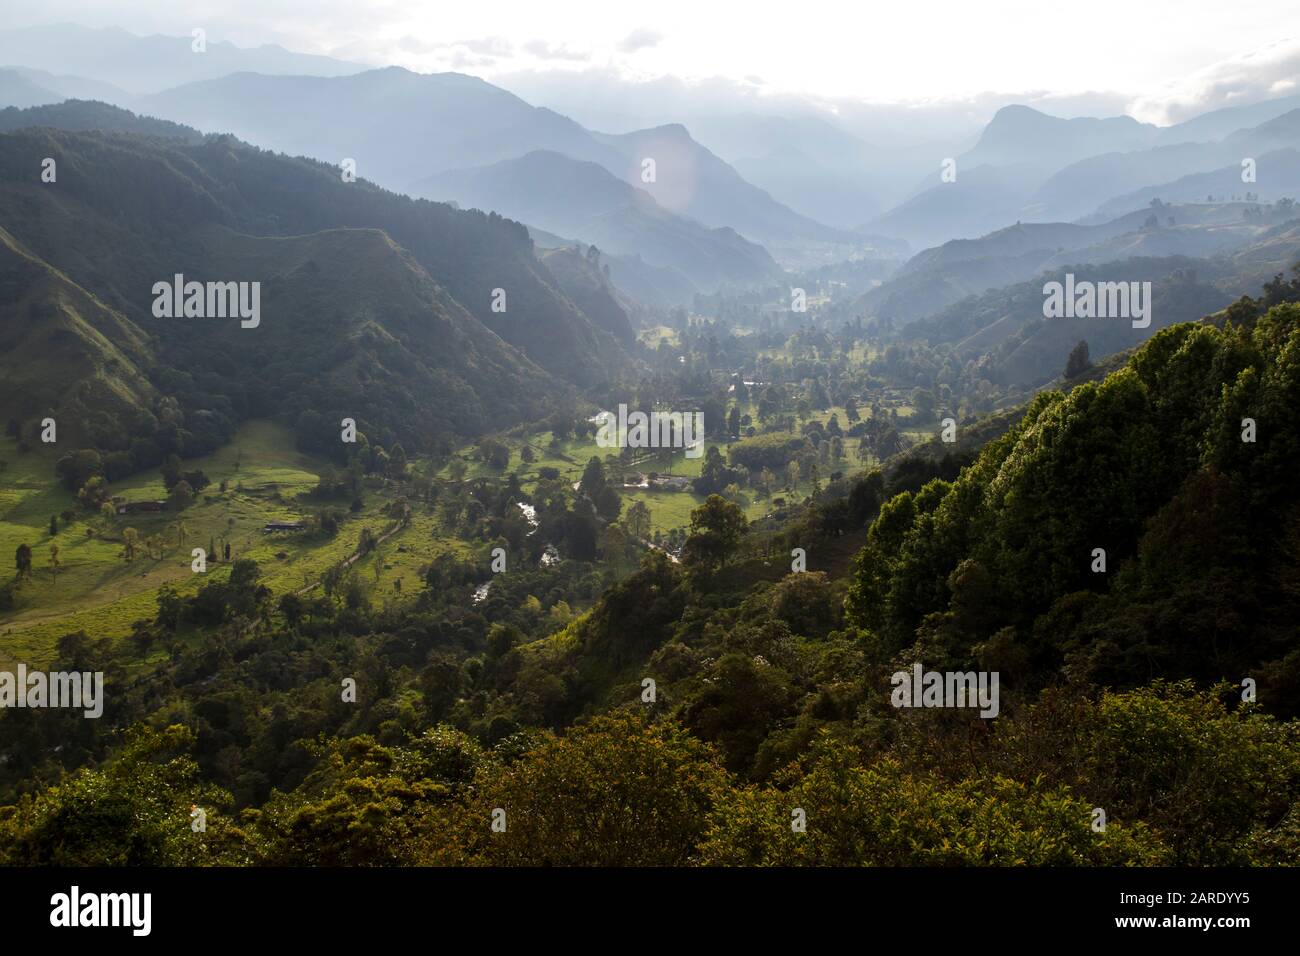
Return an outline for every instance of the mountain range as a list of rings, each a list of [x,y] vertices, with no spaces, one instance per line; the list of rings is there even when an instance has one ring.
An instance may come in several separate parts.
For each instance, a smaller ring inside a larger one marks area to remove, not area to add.
[[[430,198],[454,200],[463,206],[494,210],[547,231],[595,244],[600,250],[625,256],[638,255],[652,265],[676,270],[696,288],[711,290],[725,284],[747,283],[774,278],[780,270],[765,248],[750,242],[729,227],[707,228],[694,220],[663,208],[648,191],[631,186],[596,163],[576,160],[557,152],[533,151],[525,156],[470,170],[454,170],[432,176],[416,184],[415,191]]]
[[[366,67],[325,56],[297,53],[269,43],[252,49],[203,36],[201,45],[197,36],[139,36],[120,28],[91,28],[68,23],[0,30],[0,64],[45,72],[47,78],[67,74],[72,63],[78,78],[42,84],[66,97],[100,95],[110,86],[128,97],[152,93],[184,83],[246,71],[268,74],[310,74],[328,76],[359,72]],[[67,83],[84,83],[88,78],[100,85],[100,92],[92,93],[83,86],[68,88]]]
[[[197,141],[181,126],[174,137],[103,132],[104,128],[138,126],[138,118],[109,106],[73,102],[31,111],[42,127],[20,128],[11,113],[0,139],[0,204],[6,211],[5,280],[15,364],[36,331],[23,324],[41,315],[60,317],[49,336],[81,355],[79,375],[60,384],[63,399],[98,394],[104,368],[125,368],[122,401],[145,407],[149,386],[177,398],[192,414],[208,411],[236,421],[250,405],[292,419],[305,407],[345,412],[418,447],[539,414],[568,388],[598,383],[626,363],[631,331],[626,313],[612,300],[594,318],[575,305],[534,252],[526,230],[508,220],[388,193],[364,181],[344,182],[333,167],[255,149],[227,136]],[[202,281],[260,282],[263,318],[256,330],[229,321],[158,318],[153,312],[154,285],[180,274]],[[64,405],[46,386],[30,388],[42,365],[33,362],[9,368],[18,406]],[[93,131],[69,132],[44,125],[62,112],[65,126],[89,125]],[[57,182],[41,182],[42,160],[57,160]]]
[[[20,108],[0,109],[0,131],[42,127],[86,134],[48,140],[70,194],[86,187],[106,205],[83,210],[86,232],[74,257],[53,239],[73,218],[66,205],[33,204],[38,193],[18,192],[10,237],[18,254],[55,269],[157,345],[168,337],[141,314],[138,249],[152,266],[169,254],[156,237],[177,235],[175,224],[130,227],[118,209],[147,170],[158,170],[163,197],[194,211],[193,265],[217,261],[234,236],[289,241],[332,231],[381,231],[393,248],[358,247],[364,257],[405,256],[480,328],[515,353],[479,363],[540,373],[579,389],[600,386],[631,360],[637,324],[655,322],[649,311],[688,304],[700,292],[780,287],[784,269],[875,259],[872,275],[888,275],[906,244],[922,247],[901,269],[837,310],[900,322],[937,319],[959,303],[1066,269],[1127,262],[1161,263],[1159,277],[1198,262],[1224,287],[1243,288],[1249,250],[1268,244],[1270,266],[1284,258],[1288,200],[1300,187],[1300,96],[1214,111],[1165,128],[1123,116],[1060,118],[1019,103],[1005,106],[953,158],[929,154],[926,142],[881,151],[840,122],[810,114],[692,113],[713,149],[677,121],[607,134],[473,76],[365,66],[268,47],[248,51],[216,42],[195,53],[184,39],[53,27],[0,33],[0,97]],[[124,198],[100,197],[105,172],[84,170],[90,150],[129,184]],[[74,77],[49,52],[98,45],[111,52],[79,57]],[[76,98],[81,93],[135,105],[136,113]],[[465,426],[462,416],[429,426],[428,435]],[[951,160],[954,178],[941,182],[941,163]],[[753,181],[780,184],[776,197]]]
[[[1227,183],[1226,169],[1237,178],[1228,195],[1250,192],[1268,201],[1291,195],[1297,177],[1285,151],[1300,146],[1300,97],[1286,97],[1251,106],[1220,111],[1164,129],[1123,117],[1103,120],[1055,118],[1020,105],[1000,109],[971,150],[953,158],[955,174],[944,181],[939,157],[910,198],[863,226],[925,247],[952,238],[975,238],[1014,221],[1072,221],[1100,213],[1110,216],[1133,210],[1129,197],[1180,199],[1203,198],[1173,184],[1196,174],[1221,171],[1218,182]],[[1255,180],[1242,179],[1244,159],[1256,160]],[[1244,128],[1234,124],[1250,122],[1256,125]]]
[[[909,333],[933,344],[950,344],[962,362],[974,361],[991,382],[1028,388],[1041,387],[1059,375],[1074,344],[1086,339],[1092,358],[1099,359],[1138,345],[1169,325],[1196,320],[1198,313],[1217,311],[1244,295],[1253,295],[1275,276],[1286,273],[1300,258],[1300,221],[1299,217],[1255,229],[1249,242],[1230,251],[1206,256],[1141,254],[1118,258],[1081,259],[1076,251],[1059,257],[1031,280],[1004,284],[965,298],[909,326]],[[1130,321],[1112,319],[1044,319],[1044,284],[1051,281],[1064,282],[1067,273],[1074,274],[1077,282],[1151,282],[1150,326],[1136,329]]]
[[[477,78],[455,73],[420,74],[396,67],[377,69],[328,57],[296,54],[271,45],[247,50],[217,41],[194,53],[192,37],[137,37],[123,31],[63,26],[0,31],[0,105],[31,106],[67,98],[95,98],[211,133],[229,133],[260,146],[335,164],[352,158],[360,175],[386,188],[421,196],[498,163],[530,164],[541,189],[561,191],[572,173],[524,159],[540,151],[599,166],[618,180],[649,195],[662,210],[710,229],[730,228],[787,266],[821,265],[862,254],[878,254],[885,238],[924,248],[954,238],[976,238],[1018,221],[1105,221],[1131,211],[1140,197],[1189,202],[1197,189],[1228,198],[1230,173],[1247,157],[1260,163],[1249,192],[1271,202],[1295,191],[1289,152],[1300,145],[1295,95],[1213,111],[1164,128],[1123,116],[1060,118],[1020,103],[999,108],[964,150],[953,145],[963,134],[937,139],[931,129],[885,148],[866,137],[854,111],[822,112],[790,100],[787,114],[756,109],[727,114],[706,98],[695,108],[685,90],[665,89],[666,101],[690,117],[691,129],[677,121],[604,133]],[[567,238],[621,249],[654,267],[673,268],[696,255],[691,242],[676,242],[665,256],[664,234],[638,221],[612,226],[623,240],[641,234],[648,244],[632,249],[605,232]],[[481,189],[475,198],[486,210],[527,219],[508,207],[509,198]],[[585,109],[591,116],[622,126],[636,118]],[[955,161],[956,181],[940,181],[942,162]],[[706,267],[689,278],[695,287],[713,282]],[[545,220],[527,223],[544,231],[563,233]],[[744,276],[718,271],[719,282]]]

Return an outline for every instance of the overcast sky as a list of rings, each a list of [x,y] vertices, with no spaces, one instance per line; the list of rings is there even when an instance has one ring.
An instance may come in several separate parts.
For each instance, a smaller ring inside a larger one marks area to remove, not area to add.
[[[181,36],[202,25],[212,40],[226,39],[244,46],[268,43],[380,65],[396,64],[426,72],[453,69],[489,78],[522,71],[587,69],[633,77],[721,78],[767,91],[884,102],[971,98],[983,93],[1111,94],[1142,120],[1169,121],[1208,108],[1300,90],[1300,4],[1295,0],[1257,0],[1241,5],[1208,0],[1098,0],[1064,7],[1039,0],[918,0],[906,3],[836,0],[732,3],[673,0],[598,2],[487,0],[418,3],[407,0],[203,0],[43,0],[39,3],[0,0],[0,25],[19,26],[67,22]]]

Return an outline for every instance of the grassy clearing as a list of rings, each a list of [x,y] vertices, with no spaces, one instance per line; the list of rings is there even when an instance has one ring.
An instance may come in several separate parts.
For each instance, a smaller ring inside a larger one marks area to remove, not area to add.
[[[34,575],[16,590],[16,607],[0,616],[0,663],[48,659],[55,639],[80,629],[93,636],[118,638],[129,635],[133,621],[154,615],[158,590],[169,585],[182,594],[193,594],[209,576],[228,574],[228,564],[219,558],[229,543],[232,558],[251,558],[261,565],[265,583],[277,594],[301,588],[354,552],[364,526],[380,534],[393,523],[383,512],[389,500],[381,494],[366,494],[364,511],[348,519],[334,538],[312,533],[263,533],[267,521],[306,518],[323,505],[302,505],[294,497],[314,487],[325,463],[296,451],[291,433],[275,424],[254,421],[240,429],[234,442],[210,456],[185,461],[185,470],[202,469],[212,482],[185,511],[117,516],[111,520],[82,510],[53,477],[54,453],[43,451],[20,455],[8,440],[0,454],[9,464],[0,474],[0,557],[10,563],[19,544],[28,543],[34,550]],[[439,543],[433,539],[431,522],[419,518],[359,564],[368,569],[378,561],[392,565],[392,571],[380,568],[380,580],[399,574],[415,584],[419,566]],[[159,473],[145,472],[114,484],[111,492],[133,502],[166,497]],[[125,561],[123,531],[134,527],[142,543],[156,534],[162,542],[160,550]],[[191,548],[211,548],[207,576],[191,572]],[[50,537],[49,516],[72,508],[75,519]],[[61,567],[56,578],[49,561],[49,544],[58,544]],[[419,547],[406,543],[422,536]]]
[[[676,347],[681,343],[677,331],[667,326],[660,325],[644,329],[638,333],[637,337],[640,342],[651,348],[657,348],[661,342],[666,339],[671,347]]]
[[[469,543],[445,534],[434,515],[417,507],[407,527],[356,562],[355,567],[360,578],[371,590],[371,596],[377,605],[395,602],[422,586],[421,570],[441,554],[451,552],[468,559],[475,556],[476,551]]]
[[[568,439],[556,443],[551,431],[535,431],[523,437],[497,436],[499,440],[511,449],[511,460],[506,472],[500,472],[476,458],[473,444],[459,449],[455,457],[465,465],[465,479],[489,478],[496,479],[511,471],[516,472],[524,489],[530,492],[535,489],[542,468],[555,468],[570,485],[579,481],[586,464],[592,457],[607,458],[611,449],[599,447],[594,438]],[[651,511],[652,528],[663,532],[689,526],[690,512],[704,503],[704,497],[693,493],[656,490],[621,490],[625,511],[635,501],[643,501]],[[700,475],[705,455],[687,458],[681,451],[670,454],[653,455],[632,466],[632,470],[693,477]],[[859,439],[845,437],[844,457],[823,467],[821,481],[824,487],[833,471],[847,476],[863,472],[876,465],[857,460]],[[772,500],[759,498],[754,489],[745,489],[747,518],[754,520],[772,511]],[[813,412],[809,419],[826,424],[834,414],[843,430],[848,427],[846,410],[841,406]],[[780,488],[773,491],[772,497],[800,500],[813,492],[811,482],[800,481],[792,492]],[[926,440],[933,436],[930,428],[903,431],[912,440]],[[718,447],[725,457],[729,442],[706,441],[703,448]],[[521,453],[525,444],[532,449],[536,459],[529,463],[522,460]],[[437,473],[438,478],[451,478],[449,464]],[[756,415],[756,405],[750,404],[743,411]],[[785,480],[784,474],[776,476],[782,486]],[[869,415],[869,409],[859,408],[860,414]]]

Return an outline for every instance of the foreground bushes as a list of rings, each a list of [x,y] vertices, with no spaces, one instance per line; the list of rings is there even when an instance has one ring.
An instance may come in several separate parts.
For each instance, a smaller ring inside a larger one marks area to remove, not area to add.
[[[0,864],[191,865],[257,863],[288,865],[1042,865],[1293,864],[1300,861],[1300,744],[1295,727],[1246,708],[1225,707],[1221,687],[1202,692],[1182,683],[1089,697],[1056,691],[998,722],[988,742],[969,751],[967,763],[954,763],[897,732],[893,749],[865,758],[843,732],[822,731],[808,751],[761,786],[745,786],[726,771],[716,750],[676,724],[626,709],[577,724],[562,738],[540,730],[507,738],[488,752],[454,729],[437,727],[394,747],[365,736],[306,745],[316,767],[292,793],[276,793],[259,809],[233,813],[228,794],[202,784],[186,751],[194,739],[184,727],[136,731],[114,760],[0,811]],[[206,832],[191,830],[191,804],[206,809]],[[1093,828],[1096,808],[1106,811],[1105,829]]]

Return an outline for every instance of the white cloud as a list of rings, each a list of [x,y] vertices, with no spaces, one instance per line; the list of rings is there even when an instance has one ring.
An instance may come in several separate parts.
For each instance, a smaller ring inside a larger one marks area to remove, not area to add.
[[[394,43],[399,50],[409,53],[418,54],[426,54],[433,53],[443,48],[443,44],[428,41],[421,38],[408,34],[397,39]]]
[[[458,70],[478,70],[489,69],[497,65],[499,60],[514,56],[514,48],[510,41],[502,37],[494,36],[448,42],[428,40],[408,34],[393,41],[393,49],[401,53],[410,54],[421,59],[423,65],[443,66]]]
[[[498,36],[489,36],[484,38],[459,41],[454,45],[463,47],[474,53],[485,56],[502,57],[512,56],[514,51],[513,46],[508,39]]]
[[[663,35],[657,31],[646,28],[635,28],[617,45],[620,51],[626,53],[634,53],[640,50],[655,47],[663,41]]]
[[[478,55],[459,48],[453,48],[449,51],[440,54],[440,61],[457,70],[468,70],[481,69],[493,66],[497,61],[494,57]]]
[[[721,77],[754,90],[753,76],[761,74],[766,101],[782,93],[827,103],[912,104],[971,101],[995,91],[1038,90],[1048,111],[1106,109],[1113,97],[1145,119],[1172,121],[1204,109],[1298,91],[1297,43],[1275,41],[1278,36],[1300,37],[1300,11],[1295,0],[1252,0],[1248,14],[1225,10],[1221,0],[1092,0],[1085,17],[1033,0],[1003,0],[991,5],[952,0],[915,4],[844,5],[843,0],[800,0],[797,30],[780,4],[755,4],[744,10],[695,0],[658,0],[649,6],[582,0],[558,7],[525,0],[484,0],[471,4],[421,4],[403,0],[315,0],[307,17],[299,0],[190,0],[162,5],[155,0],[44,0],[38,5],[1,0],[8,8],[0,28],[66,22],[185,37],[196,24],[206,27],[210,43],[225,39],[246,47],[270,41],[295,51],[325,53],[377,66],[394,64],[417,70],[445,69],[448,62],[487,78],[543,69],[559,72],[602,65],[644,77],[676,77],[688,82]],[[1079,55],[1062,56],[1063,44]]]
[[[1175,123],[1212,109],[1249,104],[1273,97],[1295,92],[1300,71],[1300,39],[1289,38],[1276,41],[1255,52],[1218,61],[1153,94],[1139,97],[1133,101],[1129,112],[1137,118],[1157,123]]]
[[[537,59],[582,62],[590,59],[590,54],[584,52],[571,49],[565,44],[552,44],[542,40],[532,40],[524,44],[523,50]]]

